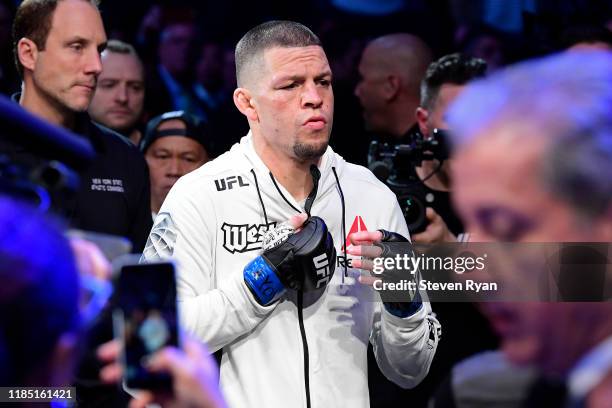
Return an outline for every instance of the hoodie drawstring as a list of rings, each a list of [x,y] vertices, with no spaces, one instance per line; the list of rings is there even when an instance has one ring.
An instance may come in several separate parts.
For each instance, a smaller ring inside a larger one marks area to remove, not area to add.
[[[263,212],[266,225],[268,225],[269,224],[267,215],[264,203],[263,202],[260,190],[258,183],[258,180],[255,172],[254,169],[249,170],[251,171],[254,177],[255,184],[259,199]]]
[[[310,211],[316,197],[318,191],[318,187],[321,174],[317,166],[313,165],[310,168],[311,175],[313,179],[313,188],[306,200],[305,205],[305,210],[309,217],[311,215]],[[335,167],[332,167],[332,171],[339,191],[341,202],[342,215],[341,228],[342,236],[346,241],[346,215],[345,200],[344,196]],[[266,224],[268,224],[268,220],[266,210],[262,198],[256,174],[253,168],[250,172],[253,174],[258,195],[263,212]],[[271,171],[269,174],[272,181],[279,194],[287,204],[297,212],[301,214],[301,211],[293,205],[289,201],[283,194],[278,185]],[[346,259],[346,255],[345,254],[344,271],[342,275],[342,283],[344,283],[344,278],[348,276],[348,271]]]
[[[332,167],[332,169],[340,195],[341,200],[342,214],[342,236],[345,241],[348,237],[346,236],[345,207],[345,201],[343,193],[335,167]],[[344,283],[344,278],[348,276],[347,261],[346,254],[346,244],[344,244],[345,258],[345,262],[343,263],[344,267],[344,273],[342,277],[342,283]]]
[[[273,172],[269,172],[269,175],[273,182],[273,183],[279,194],[288,205],[297,212],[300,213],[302,212],[294,206],[288,200],[283,194],[279,187],[278,186],[276,181],[272,173]]]
[[[311,176],[313,180],[313,187],[305,202],[304,208],[309,218],[311,215],[311,209],[317,194],[320,177],[321,175],[319,170],[316,165],[311,165],[310,170]]]

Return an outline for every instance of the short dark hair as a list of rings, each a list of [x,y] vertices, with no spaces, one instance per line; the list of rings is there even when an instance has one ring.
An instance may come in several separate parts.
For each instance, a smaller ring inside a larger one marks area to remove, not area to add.
[[[137,53],[135,49],[131,44],[115,39],[111,39],[106,43],[105,51],[120,54],[132,55],[139,58]]]
[[[201,144],[209,157],[213,156],[214,148],[208,124],[200,118],[185,111],[171,111],[158,116],[152,119],[148,122],[144,133],[139,143],[139,150],[144,154],[158,138],[166,136],[182,136],[192,139]],[[184,134],[173,130],[174,133],[167,133],[171,130],[162,131],[158,131],[159,126],[164,122],[171,120],[178,120],[182,121],[186,128]]]
[[[307,27],[300,23],[291,21],[276,20],[263,23],[251,29],[241,38],[236,47],[235,53],[236,71],[238,86],[242,84],[242,79],[244,71],[249,64],[265,50],[274,47],[297,47],[318,46],[322,45],[320,39]]]
[[[591,221],[608,216],[612,203],[612,178],[608,177],[612,169],[612,115],[612,54],[607,51],[595,51],[586,53],[562,53],[516,64],[493,74],[488,78],[474,84],[461,94],[448,112],[447,119],[450,126],[453,145],[462,150],[474,142],[486,130],[503,128],[520,122],[522,132],[508,132],[505,137],[516,137],[515,143],[533,143],[536,137],[546,143],[539,165],[540,174],[532,175],[555,197],[572,207],[583,220]]]
[[[421,107],[429,110],[433,108],[440,89],[442,85],[447,84],[463,85],[477,78],[484,77],[487,68],[487,64],[484,60],[477,58],[471,58],[459,53],[456,53],[444,56],[430,64],[421,83]]]
[[[5,196],[0,196],[0,282],[0,375],[0,384],[27,385],[32,381],[32,374],[45,367],[62,335],[78,332],[80,324],[79,309],[79,280],[73,253],[59,223],[43,215],[40,211]],[[43,381],[49,378],[39,378]]]
[[[60,0],[24,0],[17,9],[14,20],[12,29],[13,37],[13,50],[14,58],[17,70],[21,77],[23,77],[23,67],[20,62],[18,56],[17,44],[21,38],[27,38],[33,41],[39,50],[44,50],[49,32],[51,28],[53,14]],[[99,0],[82,0],[88,1],[98,9]]]

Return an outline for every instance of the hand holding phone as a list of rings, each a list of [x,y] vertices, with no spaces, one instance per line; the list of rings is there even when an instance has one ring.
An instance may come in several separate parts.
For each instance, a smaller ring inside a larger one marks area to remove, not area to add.
[[[162,371],[170,373],[173,379],[173,393],[154,391],[150,390],[138,392],[130,404],[131,408],[144,408],[153,403],[158,403],[165,407],[188,406],[196,406],[200,408],[225,408],[226,404],[218,387],[218,367],[206,347],[198,341],[186,335],[183,339],[183,345],[182,349],[167,347],[154,354],[149,365],[153,371]],[[101,380],[108,384],[115,384],[121,381],[123,374],[123,369],[119,361],[122,346],[118,340],[113,340],[99,347],[98,352],[99,359],[107,364],[100,373]]]
[[[169,262],[125,265],[121,269],[117,287],[119,309],[116,314],[115,326],[119,336],[123,341],[124,384],[129,388],[154,390],[163,389],[171,390],[173,381],[168,373],[153,372],[148,369],[148,361],[151,355],[167,346],[178,347],[178,332],[176,302],[176,289],[174,265]]]

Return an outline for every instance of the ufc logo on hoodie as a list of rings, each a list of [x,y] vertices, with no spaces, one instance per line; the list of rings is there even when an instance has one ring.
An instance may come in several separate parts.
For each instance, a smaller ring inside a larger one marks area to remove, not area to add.
[[[220,227],[223,232],[223,246],[228,252],[233,253],[237,252],[241,253],[249,251],[258,250],[262,248],[262,239],[264,234],[269,230],[275,227],[276,222],[266,224],[260,224],[250,225],[248,224],[236,225],[225,223]]]
[[[329,262],[327,254],[323,253],[314,258],[313,257],[313,261],[317,275],[321,278],[317,282],[316,288],[323,286],[329,281],[330,277]]]
[[[243,180],[241,176],[229,176],[228,178],[215,180],[214,181],[217,191],[231,190],[237,182],[238,187],[242,187],[249,186],[249,184]]]

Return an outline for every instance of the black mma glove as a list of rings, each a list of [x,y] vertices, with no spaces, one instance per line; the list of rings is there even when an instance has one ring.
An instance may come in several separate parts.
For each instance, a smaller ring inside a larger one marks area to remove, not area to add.
[[[401,318],[407,317],[417,312],[422,307],[422,302],[420,294],[418,290],[418,270],[413,274],[408,274],[403,270],[393,269],[385,269],[382,277],[383,281],[399,281],[408,277],[412,277],[417,284],[417,290],[413,297],[402,302],[392,301],[384,301],[383,295],[383,302],[386,309],[392,314]],[[373,244],[383,249],[380,258],[394,258],[398,255],[403,256],[405,252],[399,253],[400,245],[390,245],[388,244],[409,243],[409,240],[400,234],[380,229],[382,236],[381,242]],[[407,254],[410,256],[413,254]]]
[[[336,253],[331,235],[325,223],[320,217],[312,216],[304,223],[301,230],[297,232],[291,232],[291,227],[281,226],[271,232],[272,236],[276,235],[281,237],[271,244],[266,242],[270,237],[264,237],[264,252],[245,267],[243,272],[244,280],[258,302],[263,305],[269,305],[278,299],[286,289],[309,291],[324,288],[332,277],[335,267]]]

